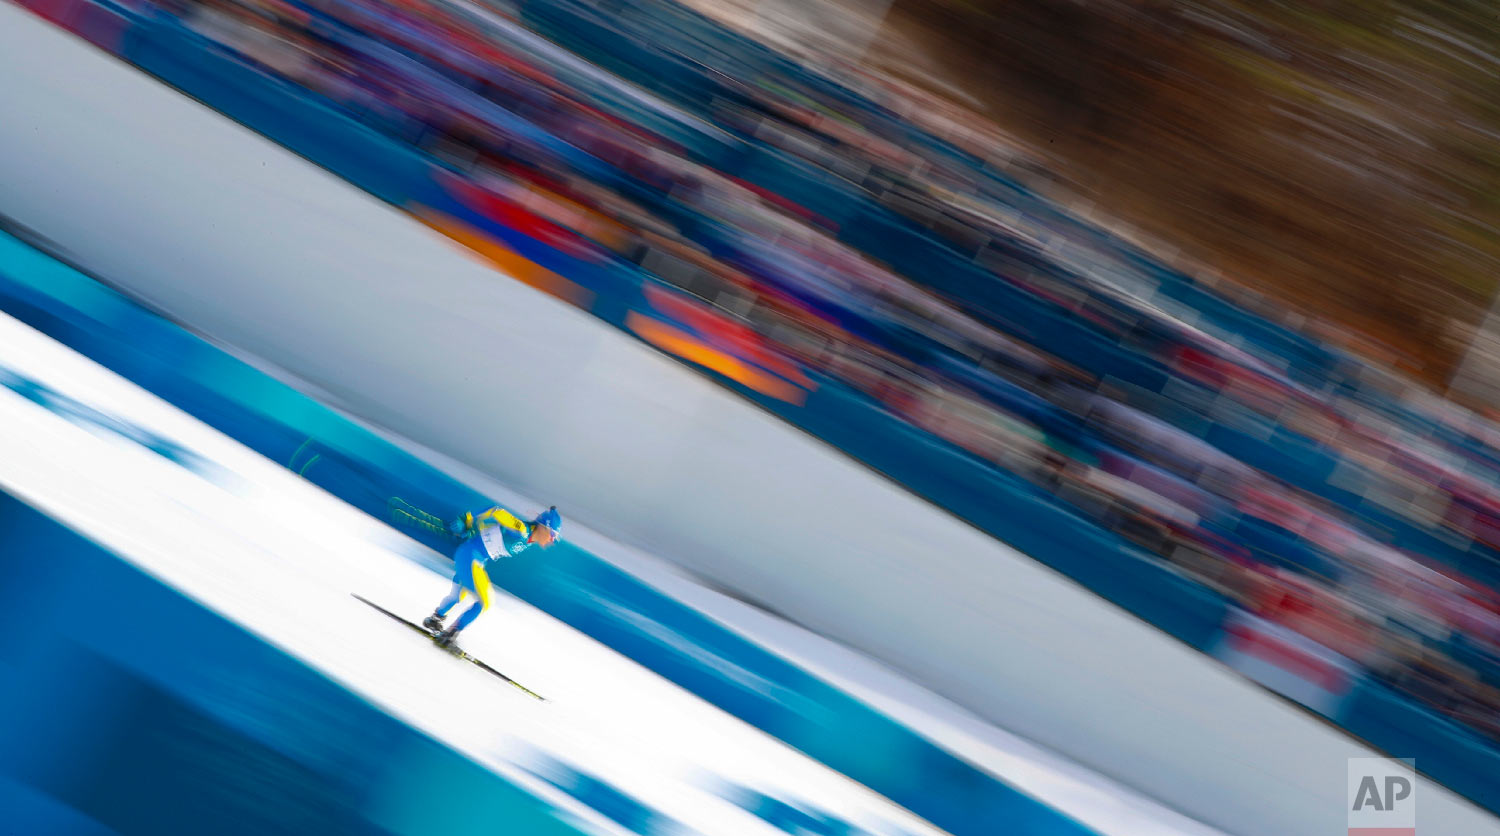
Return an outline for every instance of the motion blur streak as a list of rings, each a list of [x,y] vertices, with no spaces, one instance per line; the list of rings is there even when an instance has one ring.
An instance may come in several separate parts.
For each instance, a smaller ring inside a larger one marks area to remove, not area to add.
[[[65,253],[205,332],[305,376],[358,413],[519,486],[897,667],[957,701],[1220,827],[1320,833],[1336,823],[1325,764],[1371,746],[1417,759],[1431,778],[1493,812],[1500,801],[1500,428],[1398,372],[1368,343],[1128,243],[1063,194],[1043,194],[1017,180],[1018,152],[992,124],[860,63],[794,60],[669,0],[467,2],[400,0],[22,0],[39,13],[440,231],[480,259],[460,265],[413,224],[126,72],[99,72],[96,57],[17,38],[5,149],[0,208]],[[1110,94],[1175,101],[1185,66],[1244,81],[1247,61],[1269,121],[1288,107],[1359,114],[1360,134],[1396,123],[1344,100],[1353,71],[1340,52],[1384,53],[1402,73],[1444,85],[1472,142],[1472,77],[1431,52],[1430,35],[1486,61],[1485,43],[1451,34],[1467,12],[1422,23],[1413,48],[1404,9],[1433,4],[1398,0],[1391,9],[1342,21],[1234,14],[1232,24],[1191,2],[1144,6],[1049,3],[1018,53],[1099,51]],[[1013,796],[956,762],[856,703],[819,718],[737,679],[737,693],[670,667],[712,657],[682,623],[649,618],[586,587],[548,610],[671,677],[952,831],[975,826],[974,803]],[[923,755],[867,759],[805,730],[869,721]],[[1389,289],[1378,309],[1411,314],[1413,331],[1441,336],[1404,287],[1412,265],[1379,259],[1359,265]],[[1318,216],[1318,235],[1292,240],[1290,264],[1317,263],[1365,219]],[[1261,166],[1210,187],[1226,217],[1254,225],[1267,195],[1242,188]],[[575,551],[535,569],[525,562],[502,583],[535,604]],[[406,484],[338,494],[365,511],[413,495]],[[309,479],[364,464],[318,448],[297,469]],[[21,380],[10,390],[46,407],[55,390]],[[1121,32],[1166,50],[1148,68]],[[1296,50],[1238,36],[1268,24]],[[32,54],[68,73],[24,73]],[[1322,155],[1363,183],[1372,172]],[[1424,199],[1453,210],[1450,188]],[[1120,100],[1087,108],[1112,120]],[[481,367],[504,385],[475,384]],[[1307,55],[1334,62],[1306,73]]]

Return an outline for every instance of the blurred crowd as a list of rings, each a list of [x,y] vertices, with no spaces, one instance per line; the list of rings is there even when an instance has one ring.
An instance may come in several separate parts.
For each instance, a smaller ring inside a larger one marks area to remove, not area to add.
[[[471,3],[417,0],[131,0],[137,7],[168,15],[281,80],[311,90],[376,130],[424,149],[486,192],[546,221],[535,232],[585,262],[632,266],[659,281],[653,303],[741,339],[789,379],[806,370],[846,385],[912,425],[1009,474],[1245,608],[1343,654],[1436,710],[1500,742],[1500,433],[1484,420],[1281,324],[1262,299],[1176,274],[1022,187],[1009,175],[1028,162],[997,129],[930,95],[853,65],[813,73],[668,1]]]

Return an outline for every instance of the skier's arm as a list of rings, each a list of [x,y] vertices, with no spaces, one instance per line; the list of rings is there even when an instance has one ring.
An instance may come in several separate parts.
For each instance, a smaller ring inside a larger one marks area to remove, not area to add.
[[[475,524],[477,529],[482,529],[494,525],[499,525],[516,532],[524,533],[527,529],[526,523],[507,510],[498,506],[494,506],[475,517]]]
[[[448,524],[448,531],[455,537],[462,539],[469,537],[477,531],[475,516],[470,512],[465,512]]]
[[[466,512],[449,525],[449,531],[458,537],[466,537],[477,533],[488,526],[500,525],[515,531],[522,532],[526,530],[525,523],[504,508],[494,506],[477,514]]]

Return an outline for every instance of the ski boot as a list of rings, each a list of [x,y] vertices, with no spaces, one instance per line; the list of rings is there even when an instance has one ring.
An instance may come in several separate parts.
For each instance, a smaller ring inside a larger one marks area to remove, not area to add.
[[[444,626],[442,617],[434,613],[423,620],[422,626],[433,633],[438,633],[442,631]]]
[[[436,645],[441,648],[447,649],[451,649],[458,633],[457,628],[448,628],[438,633],[434,638]]]

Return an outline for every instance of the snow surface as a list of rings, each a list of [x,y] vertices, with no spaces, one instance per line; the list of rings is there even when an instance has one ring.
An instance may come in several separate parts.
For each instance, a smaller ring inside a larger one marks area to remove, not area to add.
[[[942,832],[864,788],[497,589],[491,609],[461,636],[464,648],[548,699],[545,703],[433,648],[430,642],[351,598],[352,591],[417,620],[448,590],[448,578],[414,561],[422,548],[277,465],[8,316],[0,316],[0,353],[12,371],[114,418],[146,428],[214,464],[203,473],[188,469],[115,432],[68,420],[5,388],[0,395],[0,486],[427,734],[567,809],[575,808],[526,771],[546,772],[549,758],[592,774],[694,831],[729,836],[767,836],[781,831],[720,796],[716,789],[725,779],[795,803],[806,802],[880,836]]]

